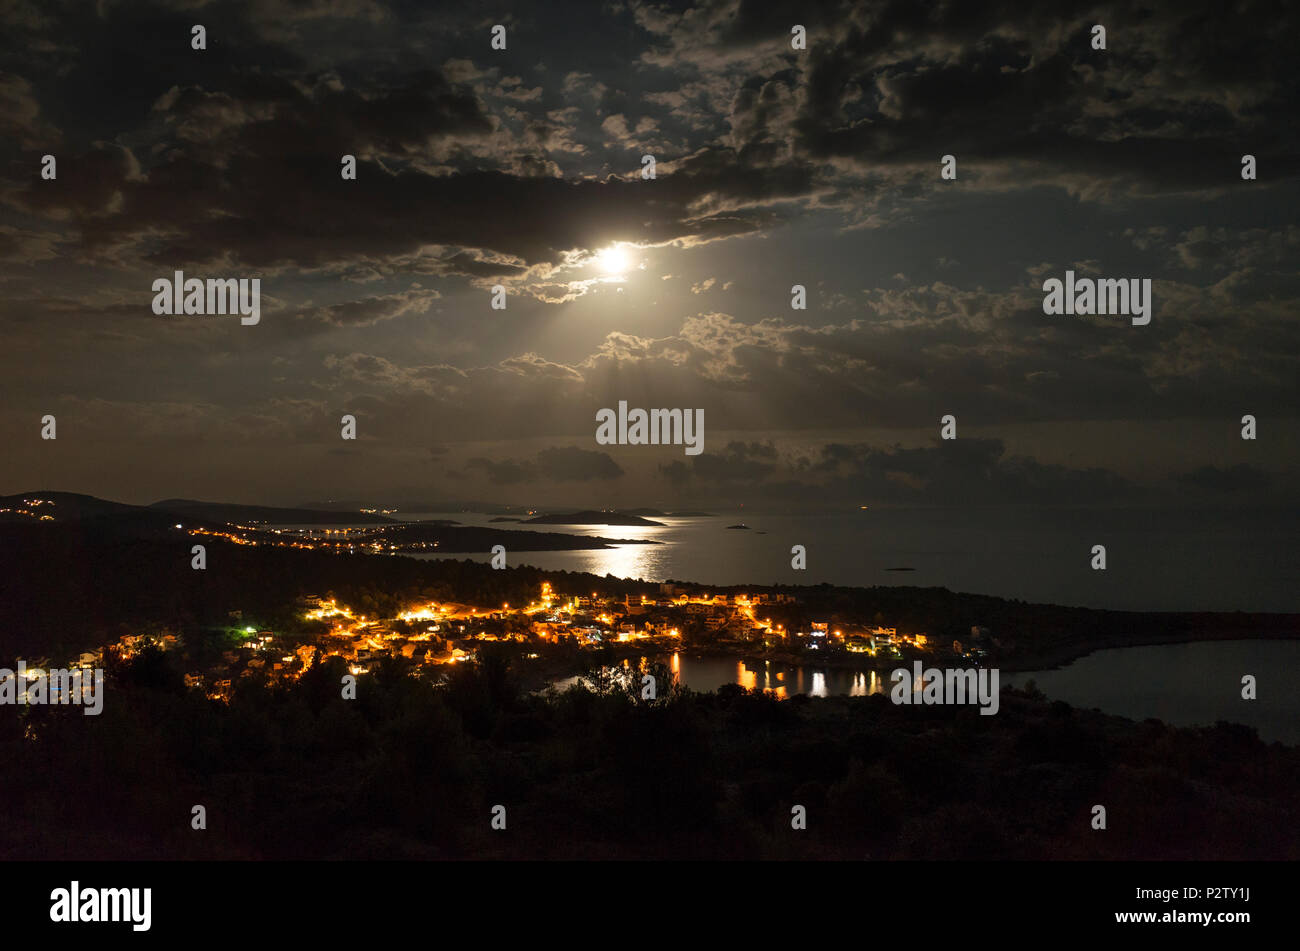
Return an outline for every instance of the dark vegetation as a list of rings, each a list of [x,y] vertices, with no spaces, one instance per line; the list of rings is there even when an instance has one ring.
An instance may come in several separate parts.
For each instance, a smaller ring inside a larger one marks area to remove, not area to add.
[[[1177,729],[1079,711],[1028,692],[1003,691],[999,715],[983,718],[974,707],[900,707],[883,697],[776,700],[735,687],[704,695],[673,691],[649,703],[612,682],[551,697],[520,693],[505,657],[486,651],[481,666],[459,665],[445,685],[432,686],[386,665],[359,679],[356,700],[341,699],[342,665],[328,662],[283,689],[242,681],[229,706],[185,690],[168,654],[150,650],[113,669],[102,716],[88,718],[76,707],[2,708],[0,718],[1,855],[7,858],[393,858],[1290,859],[1300,858],[1300,749],[1262,744],[1248,727]],[[791,806],[807,808],[807,831],[791,830]],[[1092,805],[1106,806],[1108,829],[1091,829]],[[191,829],[191,808],[206,806],[207,830]],[[495,804],[506,806],[507,830],[490,829]]]

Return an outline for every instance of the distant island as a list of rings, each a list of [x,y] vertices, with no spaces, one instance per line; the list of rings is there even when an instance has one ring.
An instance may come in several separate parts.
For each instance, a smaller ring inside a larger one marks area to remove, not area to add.
[[[597,536],[451,525],[431,523],[410,523],[389,527],[357,541],[360,546],[375,541],[382,545],[396,545],[399,552],[418,552],[436,548],[439,552],[456,553],[489,552],[494,545],[502,545],[509,551],[558,551],[607,549],[617,545],[636,544],[643,545],[660,543],[639,539],[614,539]]]
[[[663,527],[664,523],[644,518],[638,515],[619,512],[607,512],[591,510],[585,510],[576,513],[560,514],[547,514],[524,520],[523,524],[601,525],[644,526],[654,526]]]
[[[749,530],[749,526],[742,523],[738,524],[727,526],[727,529]]]
[[[490,519],[490,523],[515,522],[523,521],[520,518],[507,516],[498,516]]]
[[[653,508],[645,507],[625,509],[617,510],[617,514],[623,516],[633,516],[653,518],[664,517],[688,518],[705,517],[713,517],[711,513],[699,511],[679,511],[667,512]]]
[[[157,539],[181,531],[194,536],[218,537],[244,545],[395,554],[487,553],[495,544],[517,552],[595,550],[630,544],[660,544],[645,539],[616,539],[587,535],[514,530],[462,525],[446,519],[401,522],[381,515],[258,506],[176,499],[138,506],[72,493],[40,491],[0,497],[0,524],[87,523],[117,537]],[[658,524],[639,520],[625,524]]]
[[[623,509],[618,510],[620,514],[624,515],[650,517],[712,517],[712,513],[697,511],[681,511],[667,512],[652,508],[641,507],[643,508]]]

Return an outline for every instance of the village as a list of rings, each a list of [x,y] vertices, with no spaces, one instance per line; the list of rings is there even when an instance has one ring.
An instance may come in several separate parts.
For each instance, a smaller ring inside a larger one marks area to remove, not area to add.
[[[535,659],[543,652],[565,648],[568,655],[622,645],[656,655],[694,649],[816,662],[871,666],[873,660],[892,661],[950,648],[934,645],[924,632],[900,632],[894,627],[841,625],[828,618],[794,626],[772,618],[798,615],[798,600],[790,594],[707,594],[667,582],[641,594],[560,596],[544,581],[534,601],[491,609],[452,602],[417,604],[389,619],[360,615],[331,597],[309,595],[299,600],[303,631],[278,632],[243,623],[242,611],[232,612],[228,647],[204,667],[184,673],[185,686],[203,691],[209,698],[228,700],[240,679],[256,678],[269,682],[294,681],[311,667],[333,657],[341,658],[350,674],[363,675],[386,658],[400,658],[411,673],[436,675],[440,667],[476,661],[483,645],[508,642],[525,649],[524,658]],[[177,633],[128,634],[107,647],[82,653],[73,666],[102,666],[107,653],[128,660],[149,646],[169,653],[184,645]],[[987,654],[987,630],[975,627],[967,644],[952,642],[953,655],[977,660]]]

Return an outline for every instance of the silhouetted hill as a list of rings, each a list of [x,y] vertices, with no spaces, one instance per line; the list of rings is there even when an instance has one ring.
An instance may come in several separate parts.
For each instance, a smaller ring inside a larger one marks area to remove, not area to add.
[[[237,523],[298,524],[371,524],[393,523],[397,520],[382,515],[365,513],[357,511],[330,511],[311,509],[286,508],[211,502],[183,499],[169,499],[153,503],[149,508],[167,511],[179,515]]]
[[[400,545],[436,544],[440,552],[453,553],[472,553],[489,552],[494,545],[502,545],[509,551],[561,551],[603,549],[618,544],[658,544],[654,542],[631,539],[613,539],[596,536],[457,525],[440,520],[404,524],[383,530],[382,541]]]
[[[47,514],[57,521],[65,521],[84,518],[93,518],[141,511],[143,507],[100,499],[90,495],[57,491],[38,490],[0,497],[0,509],[10,510],[0,515],[6,521],[30,520]],[[19,511],[29,511],[32,515],[22,515]],[[33,500],[40,503],[33,506]]]
[[[48,514],[54,521],[62,521],[139,514],[151,511],[217,522],[289,524],[377,524],[392,523],[396,520],[377,514],[368,514],[355,511],[334,511],[249,505],[182,499],[169,499],[142,506],[111,501],[84,494],[43,490],[38,490],[0,497],[0,516],[5,521],[33,520]]]
[[[606,512],[590,510],[579,511],[581,512],[548,514],[524,520],[522,524],[550,524],[595,525],[652,526],[663,526],[664,523],[654,521],[635,515],[618,512]]]
[[[967,705],[896,706],[886,696],[777,699],[730,684],[710,694],[666,690],[652,703],[641,700],[640,686],[539,696],[518,689],[527,649],[495,644],[478,665],[456,665],[437,690],[393,660],[360,677],[356,701],[340,698],[341,657],[317,665],[288,687],[265,687],[254,677],[240,680],[229,705],[186,690],[169,652],[110,666],[103,715],[86,717],[75,707],[45,706],[0,719],[0,757],[18,767],[0,772],[6,822],[0,825],[0,858],[74,859],[483,859],[1106,860],[1294,860],[1300,857],[1300,824],[1295,822],[1300,749],[1262,742],[1252,729],[1228,723],[1182,729],[1079,710],[1026,691],[1002,690],[999,716],[985,717]],[[465,817],[487,816],[505,789],[512,822],[508,835]],[[208,831],[196,835],[185,820],[192,803],[222,804]],[[816,820],[795,835],[789,832],[792,800]],[[1113,817],[1106,833],[1094,831],[1089,818],[1100,801]]]

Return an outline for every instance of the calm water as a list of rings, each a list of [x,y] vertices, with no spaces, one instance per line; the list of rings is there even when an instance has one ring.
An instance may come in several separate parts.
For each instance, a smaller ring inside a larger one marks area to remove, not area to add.
[[[1175,726],[1211,725],[1221,719],[1254,727],[1264,741],[1300,744],[1300,694],[1291,687],[1300,677],[1300,641],[1251,640],[1208,642],[1102,650],[1057,670],[1000,674],[1000,685],[1022,686],[1031,678],[1048,698],[1137,720],[1153,717]],[[658,658],[669,665],[683,684],[697,691],[711,691],[729,683],[769,689],[782,698],[802,692],[813,696],[886,694],[891,686],[888,672],[856,672],[715,657],[696,657],[684,652]],[[1240,677],[1248,672],[1257,678],[1257,701],[1240,700]],[[556,685],[563,687],[577,680],[572,677]]]
[[[695,691],[711,692],[726,684],[735,683],[750,689],[761,687],[783,699],[801,693],[813,696],[843,695],[858,696],[884,692],[890,684],[876,672],[827,670],[757,661],[743,661],[719,657],[694,657],[684,653],[649,658],[668,664],[679,682]],[[564,689],[578,682],[582,678],[570,677],[556,682],[554,686]]]
[[[1101,513],[1079,510],[1037,510],[1026,525],[1023,513],[999,509],[866,511],[832,516],[732,514],[708,518],[656,518],[664,527],[578,526],[522,526],[516,522],[491,523],[491,516],[472,513],[400,513],[407,518],[446,518],[463,524],[658,541],[661,545],[626,545],[607,550],[567,552],[509,552],[509,564],[657,581],[678,580],[721,585],[767,584],[918,585],[1048,603],[1132,610],[1300,610],[1300,525],[1294,516],[1246,526],[1222,514],[1206,514],[1199,520],[1148,513]],[[1099,541],[1108,547],[1108,571],[1093,571],[1089,566],[1091,545]],[[790,550],[795,543],[807,547],[807,570],[792,570]],[[485,551],[422,557],[490,558]],[[726,526],[744,521],[750,530],[729,530]]]
[[[1101,650],[1059,669],[1003,675],[1002,682],[1022,686],[1031,678],[1045,695],[1079,707],[1090,708],[1139,720],[1153,717],[1178,726],[1209,725],[1220,719],[1253,726],[1264,740],[1300,745],[1300,692],[1294,688],[1300,677],[1300,641],[1251,640],[1206,642]],[[1257,678],[1256,701],[1241,700],[1241,678],[1248,673]]]
[[[712,691],[727,683],[736,683],[749,689],[758,687],[771,691],[782,699],[802,692],[811,696],[845,695],[856,696],[885,692],[890,685],[885,677],[874,671],[851,671],[780,664],[763,661],[744,661],[721,657],[692,657],[684,652],[657,658],[668,664],[682,684],[698,691]]]

